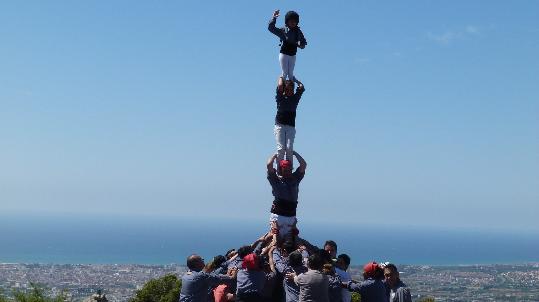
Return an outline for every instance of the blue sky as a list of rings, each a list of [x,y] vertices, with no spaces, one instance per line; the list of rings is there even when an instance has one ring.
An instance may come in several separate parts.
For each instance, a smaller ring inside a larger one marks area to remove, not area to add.
[[[419,1],[407,2],[347,1],[314,5],[312,1],[278,2],[228,1],[199,2],[167,1],[28,1],[0,3],[0,213],[81,214],[105,213],[112,216],[193,217],[206,221],[266,220],[272,197],[265,175],[265,160],[275,149],[273,130],[275,81],[278,74],[278,40],[265,29],[274,8],[298,10],[308,46],[298,54],[296,72],[307,88],[298,110],[296,148],[310,164],[300,192],[299,221],[530,230],[539,231],[539,193],[539,1]]]

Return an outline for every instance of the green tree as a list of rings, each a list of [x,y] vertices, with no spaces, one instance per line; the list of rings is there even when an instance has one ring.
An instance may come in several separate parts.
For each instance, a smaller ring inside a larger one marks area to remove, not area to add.
[[[4,296],[4,292],[3,289],[0,288],[0,302],[8,302],[7,298]]]
[[[26,293],[18,291],[14,291],[14,300],[12,301],[19,302],[62,302],[66,300],[66,296],[65,293],[59,295],[54,297],[48,297],[45,293],[45,289],[36,284],[31,283],[31,288],[30,292]],[[11,300],[4,299],[6,302]]]
[[[143,287],[143,288],[137,291],[135,296],[129,302],[178,302],[181,288],[181,281],[174,274],[169,274],[157,279],[153,279],[147,282]]]
[[[352,297],[351,301],[354,302],[361,302],[361,295],[358,293],[354,292],[352,293]]]

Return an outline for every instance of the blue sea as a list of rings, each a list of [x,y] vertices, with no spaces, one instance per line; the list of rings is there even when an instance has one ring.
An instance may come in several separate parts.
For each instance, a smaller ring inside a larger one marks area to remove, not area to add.
[[[267,230],[264,222],[259,223],[213,219],[187,219],[124,218],[120,219],[96,217],[70,217],[0,217],[0,263],[6,263],[111,264],[118,263],[157,264],[184,263],[187,256],[192,253],[198,253],[207,259],[219,254],[224,254],[226,250],[250,243]],[[327,238],[336,241],[339,246],[338,252],[351,255],[353,265],[358,265],[372,260],[392,262],[402,264],[453,265],[539,262],[539,233],[481,231],[461,229],[457,230],[429,228],[352,225],[331,225],[315,223],[302,223],[300,236],[321,247]]]

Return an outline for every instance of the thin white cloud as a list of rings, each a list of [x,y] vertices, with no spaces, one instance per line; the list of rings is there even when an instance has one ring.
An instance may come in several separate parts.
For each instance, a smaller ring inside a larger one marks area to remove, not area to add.
[[[460,38],[461,35],[452,31],[448,31],[441,34],[438,34],[428,33],[428,38],[436,42],[444,45],[448,45],[456,39]]]
[[[472,25],[468,25],[463,28],[456,30],[449,30],[442,33],[437,33],[439,34],[428,32],[427,37],[431,40],[443,45],[448,45],[454,42],[454,41],[463,39],[467,37],[476,36],[481,34],[480,28],[476,26]]]

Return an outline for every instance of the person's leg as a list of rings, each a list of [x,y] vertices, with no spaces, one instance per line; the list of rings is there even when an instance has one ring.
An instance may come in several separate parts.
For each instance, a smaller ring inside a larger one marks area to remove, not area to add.
[[[292,228],[295,222],[295,217],[281,216],[279,216],[279,237],[282,241],[283,240],[291,234],[293,230]]]
[[[283,79],[283,81],[286,80],[286,79],[288,75],[288,68],[287,55],[280,53],[279,56],[279,60],[281,68],[282,71],[281,76]]]
[[[277,171],[279,171],[279,161],[284,159],[285,158],[286,146],[286,136],[285,129],[283,129],[283,125],[277,124],[274,127],[274,132],[276,140],[277,146]]]
[[[296,60],[296,56],[295,55],[293,56],[288,56],[288,74],[289,80],[294,81],[296,80],[294,74],[295,64]]]
[[[285,142],[286,150],[285,155],[286,153],[286,159],[290,161],[293,167],[293,147],[296,131],[295,127],[290,126],[286,124],[286,133],[285,137],[286,141]]]

